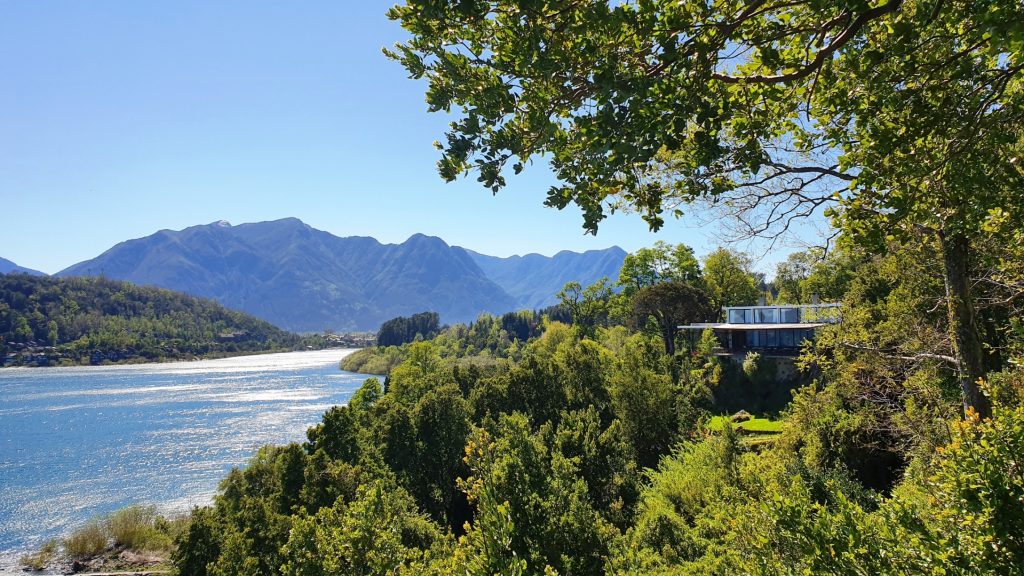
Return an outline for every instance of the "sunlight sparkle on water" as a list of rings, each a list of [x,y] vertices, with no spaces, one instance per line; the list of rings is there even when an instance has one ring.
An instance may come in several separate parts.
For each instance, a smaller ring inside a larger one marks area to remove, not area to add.
[[[261,445],[305,440],[305,432],[330,406],[344,403],[368,376],[339,371],[338,362],[349,350],[331,350],[240,357],[181,363],[115,366],[0,370],[0,574],[16,553],[65,532],[89,519],[132,503],[151,503],[170,513],[208,503],[220,481],[232,467],[242,465]]]

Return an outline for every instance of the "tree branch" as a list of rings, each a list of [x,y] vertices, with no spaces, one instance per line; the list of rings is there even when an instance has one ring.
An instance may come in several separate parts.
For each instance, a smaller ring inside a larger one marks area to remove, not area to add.
[[[737,84],[772,84],[783,83],[804,78],[817,70],[837,51],[848,42],[868,23],[887,14],[894,12],[900,8],[903,0],[891,0],[885,4],[868,10],[859,16],[838,36],[826,47],[818,51],[814,59],[801,68],[793,72],[776,75],[760,75],[736,76],[720,73],[713,73],[712,78],[726,83]]]

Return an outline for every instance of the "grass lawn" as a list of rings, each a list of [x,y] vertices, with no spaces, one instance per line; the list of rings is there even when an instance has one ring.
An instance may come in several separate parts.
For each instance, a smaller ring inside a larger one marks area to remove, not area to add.
[[[734,429],[741,427],[748,432],[755,433],[772,434],[782,432],[782,422],[768,419],[755,417],[743,422],[731,423]],[[725,423],[729,422],[729,416],[716,416],[711,419],[708,426],[710,430],[721,430]]]

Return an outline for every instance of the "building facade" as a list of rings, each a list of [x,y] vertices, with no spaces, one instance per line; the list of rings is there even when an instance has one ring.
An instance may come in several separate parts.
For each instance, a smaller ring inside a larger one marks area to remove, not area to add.
[[[722,308],[725,322],[691,324],[680,328],[698,336],[704,330],[711,328],[719,340],[723,352],[731,355],[754,351],[769,355],[796,355],[804,341],[813,341],[816,329],[831,323],[840,322],[840,304],[828,303],[826,304],[762,306],[736,306]]]

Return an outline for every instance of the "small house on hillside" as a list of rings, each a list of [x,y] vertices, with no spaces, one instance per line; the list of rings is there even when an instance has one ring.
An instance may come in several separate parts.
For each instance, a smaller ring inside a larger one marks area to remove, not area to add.
[[[835,303],[822,303],[805,305],[753,306],[723,307],[724,322],[710,323],[697,323],[678,327],[697,335],[708,328],[712,329],[720,341],[723,351],[728,354],[742,354],[752,350],[768,355],[796,355],[803,340],[813,340],[815,329],[840,320],[840,305]]]

